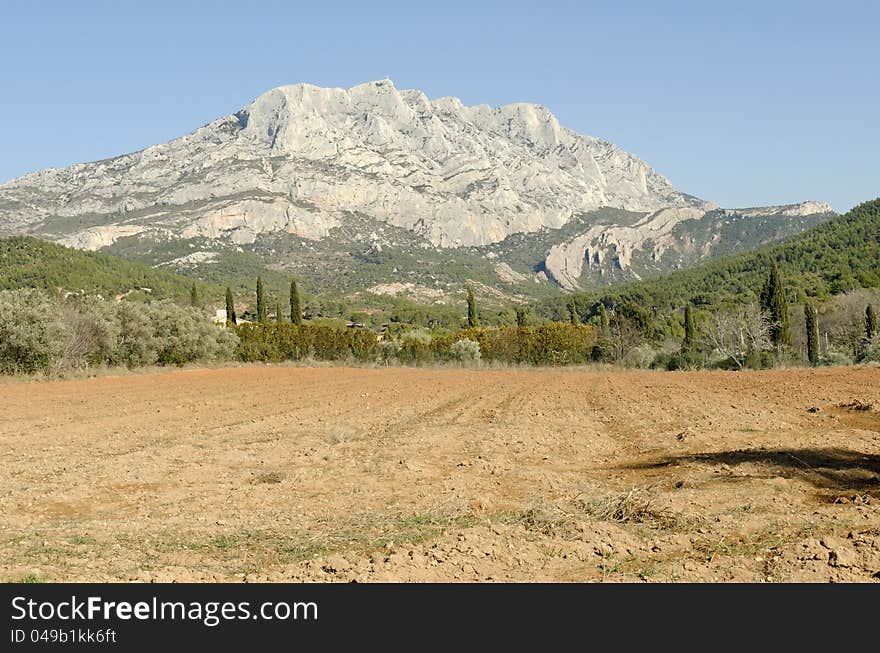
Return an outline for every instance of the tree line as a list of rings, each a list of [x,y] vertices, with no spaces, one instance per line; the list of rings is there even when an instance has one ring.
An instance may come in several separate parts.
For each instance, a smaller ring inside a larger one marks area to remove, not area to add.
[[[820,314],[812,300],[803,304],[804,352],[796,351],[792,344],[792,306],[787,297],[791,296],[776,261],[770,260],[764,282],[749,295],[758,299],[724,307],[707,308],[694,298],[686,302],[677,321],[675,313],[663,314],[629,300],[616,303],[597,302],[584,317],[574,297],[567,302],[567,320],[544,320],[524,305],[515,306],[515,326],[481,327],[476,297],[472,287],[466,287],[465,310],[460,329],[428,329],[402,325],[397,332],[384,331],[374,347],[370,338],[336,338],[340,349],[333,354],[325,343],[319,347],[321,357],[335,359],[351,354],[360,359],[378,356],[384,362],[396,361],[407,363],[464,359],[536,364],[607,363],[639,368],[682,369],[713,368],[725,369],[764,368],[782,364],[836,364],[877,360],[880,355],[874,306],[864,307],[863,335],[849,357],[833,347],[827,336],[824,346],[820,337]],[[289,310],[285,316],[276,306],[274,320],[270,320],[261,277],[257,277],[255,310],[251,315],[257,328],[237,332],[248,344],[242,357],[247,360],[281,360],[307,357],[319,323],[305,324],[296,279],[290,281]],[[227,288],[227,324],[235,327],[237,320],[231,290]],[[547,341],[547,333],[562,334],[561,325],[573,329],[552,343],[536,344],[532,338]],[[453,356],[453,344],[466,340],[454,350],[464,352],[467,347],[472,353]],[[301,329],[278,331],[280,322]],[[319,339],[328,341],[326,332]]]
[[[181,364],[214,360],[256,360],[317,355],[336,360],[350,355],[360,360],[409,363],[436,360],[490,360],[534,364],[589,362],[675,370],[703,367],[729,369],[759,368],[782,364],[828,365],[880,361],[880,337],[874,305],[880,295],[856,289],[880,285],[880,201],[875,199],[782,245],[638,284],[587,294],[573,294],[555,304],[508,307],[504,317],[480,311],[473,287],[467,286],[464,307],[445,306],[447,327],[424,329],[403,318],[386,324],[381,335],[364,328],[361,336],[335,322],[304,313],[297,279],[291,279],[285,311],[276,299],[271,307],[261,276],[257,276],[254,310],[238,312],[231,288],[225,288],[226,329],[213,325],[202,304],[203,283],[190,282],[188,307],[151,296],[127,295],[124,301],[101,301],[86,293],[50,293],[38,290],[0,290],[0,372],[12,373],[97,365]],[[5,240],[3,254],[19,271],[38,270],[37,260],[64,256],[66,248],[26,239]],[[106,263],[102,257],[82,256],[74,264],[87,271]],[[131,271],[108,257],[112,278]],[[149,281],[165,281],[167,275],[159,274]],[[847,283],[827,285],[845,278]]]
[[[599,302],[585,319],[572,301],[565,321],[537,320],[526,306],[516,306],[516,325],[484,327],[480,324],[478,303],[472,288],[468,288],[460,328],[431,330],[409,326],[400,331],[378,333],[366,328],[348,328],[319,320],[304,320],[298,283],[291,279],[286,314],[276,303],[272,321],[262,279],[257,277],[254,313],[244,313],[255,320],[239,320],[231,288],[226,291],[226,326],[213,324],[203,306],[198,286],[192,285],[188,307],[170,302],[105,301],[77,295],[61,298],[36,289],[0,291],[0,373],[29,373],[102,366],[180,365],[225,360],[272,361],[312,359],[407,364],[486,361],[513,364],[548,365],[611,363],[629,367],[675,369],[715,368],[728,369],[763,368],[782,363],[819,365],[880,361],[880,333],[874,305],[864,305],[857,323],[849,323],[846,350],[829,337],[821,322],[831,316],[822,316],[813,301],[804,302],[798,328],[804,335],[803,353],[793,348],[793,309],[780,268],[773,262],[761,287],[754,293],[760,300],[709,311],[691,300],[682,307],[679,320],[628,301],[611,306]],[[670,341],[669,323],[676,322],[677,339]]]

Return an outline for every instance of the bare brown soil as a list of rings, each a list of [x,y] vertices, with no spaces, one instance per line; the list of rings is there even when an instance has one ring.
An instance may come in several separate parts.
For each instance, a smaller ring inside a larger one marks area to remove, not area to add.
[[[0,580],[95,581],[307,580],[312,581],[879,581],[880,569],[880,368],[680,373],[555,370],[463,370],[248,367],[0,385]]]

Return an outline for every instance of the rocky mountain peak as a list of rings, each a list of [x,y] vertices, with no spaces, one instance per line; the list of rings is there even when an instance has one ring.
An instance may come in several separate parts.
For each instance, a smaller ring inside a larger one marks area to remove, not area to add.
[[[358,85],[349,89],[317,87],[308,83],[277,87],[262,95],[236,115],[244,126],[243,136],[276,152],[299,154],[315,145],[314,140],[346,146],[364,145],[373,147],[386,144],[418,152],[422,142],[433,134],[452,151],[461,144],[461,136],[470,131],[483,131],[536,151],[547,151],[560,146],[566,136],[556,117],[544,106],[526,103],[515,103],[493,108],[487,105],[464,106],[458,98],[448,97],[431,100],[419,90],[398,90],[391,80],[385,79]]]
[[[500,241],[512,234],[560,227],[578,213],[605,206],[641,211],[705,205],[702,201],[680,192],[642,161],[607,142],[563,128],[548,108],[529,103],[465,106],[457,98],[430,99],[418,90],[399,90],[387,78],[344,89],[298,84],[271,89],[240,110],[177,140],[106,161],[40,172],[0,186],[0,229],[7,231],[40,231],[82,246],[112,242],[115,222],[125,221],[127,235],[138,229],[167,237],[199,235],[247,243],[265,231],[288,231],[307,238],[321,238],[349,211],[419,233],[437,247],[480,246]]]
[[[173,141],[107,160],[42,171],[0,185],[0,234],[34,234],[83,249],[113,247],[121,238],[137,250],[180,241],[216,242],[216,248],[254,246],[262,239],[287,235],[309,242],[334,241],[387,232],[421,248],[487,248],[521,235],[549,243],[532,266],[564,287],[575,288],[586,272],[614,274],[665,262],[671,255],[702,256],[705,234],[694,240],[688,232],[708,229],[724,216],[703,217],[717,207],[680,191],[640,159],[613,144],[563,127],[547,107],[529,103],[467,106],[454,96],[431,99],[419,90],[400,90],[385,78],[347,88],[325,88],[306,83],[275,87],[244,107]],[[791,221],[830,210],[825,204],[813,203],[769,211]],[[765,209],[740,209],[730,215],[736,219],[768,215]],[[594,218],[602,212],[619,211],[620,224]],[[520,275],[536,271],[518,269]]]

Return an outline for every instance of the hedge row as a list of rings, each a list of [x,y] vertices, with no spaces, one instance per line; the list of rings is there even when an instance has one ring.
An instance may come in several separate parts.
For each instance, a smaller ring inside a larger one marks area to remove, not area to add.
[[[478,343],[481,360],[542,365],[559,365],[589,362],[596,339],[595,330],[589,326],[560,323],[531,327],[504,327],[496,329],[473,328],[444,334],[432,334],[422,330],[404,334],[398,339],[381,341],[373,331],[358,329],[340,329],[327,326],[304,325],[298,326],[287,323],[243,324],[235,329],[239,339],[238,357],[245,362],[259,361],[276,362],[308,358],[323,360],[395,361],[417,364],[439,361],[460,360],[463,354],[453,347],[458,341],[469,340]]]
[[[373,331],[358,329],[341,329],[327,326],[311,325],[298,326],[291,323],[249,323],[234,327],[239,338],[238,357],[244,362],[276,362],[309,358],[320,360],[341,360],[352,358],[362,361],[371,361],[376,359],[379,353],[377,337]]]
[[[587,325],[575,325],[567,323],[552,323],[533,327],[503,327],[495,329],[473,328],[434,337],[431,343],[432,351],[441,358],[450,359],[450,348],[456,342],[463,339],[473,340],[479,343],[482,360],[539,365],[557,365],[589,363],[596,340],[595,328]]]

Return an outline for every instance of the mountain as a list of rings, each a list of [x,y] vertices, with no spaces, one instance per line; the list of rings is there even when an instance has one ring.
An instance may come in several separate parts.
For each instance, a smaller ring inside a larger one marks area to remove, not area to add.
[[[302,84],[275,88],[241,109],[176,140],[108,160],[40,171],[0,185],[0,234],[31,234],[85,250],[102,249],[197,275],[219,263],[229,268],[239,254],[257,256],[271,269],[292,271],[320,285],[347,290],[367,290],[392,284],[438,292],[469,278],[510,296],[561,287],[568,290],[656,274],[737,249],[753,247],[793,235],[833,215],[829,205],[814,202],[762,209],[726,210],[682,192],[639,159],[608,142],[563,128],[547,108],[531,104],[465,106],[456,98],[429,99],[419,91],[397,89],[387,79],[344,90]]]
[[[600,301],[609,305],[629,301],[663,314],[678,310],[689,302],[699,305],[714,306],[756,301],[767,277],[771,260],[777,261],[791,302],[798,303],[809,297],[823,299],[859,288],[880,288],[880,198],[858,205],[845,214],[810,229],[782,243],[739,254],[728,256],[691,268],[648,280],[575,294],[573,298],[555,299],[544,304],[542,311],[546,316],[559,318],[567,316],[566,303],[573,299],[584,314],[589,315]]]
[[[507,241],[517,240],[520,247],[531,251],[531,260],[542,259],[537,269],[564,289],[573,290],[654,276],[667,271],[687,268],[708,259],[739,251],[745,251],[790,237],[836,215],[828,204],[816,202],[805,202],[800,204],[743,209],[722,209],[666,208],[646,214],[606,209],[575,217],[564,229],[551,231],[545,240],[531,236]],[[499,249],[499,255],[506,259],[514,258],[518,248],[512,243]]]

